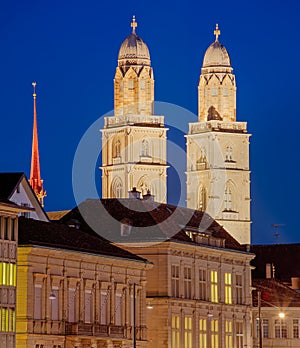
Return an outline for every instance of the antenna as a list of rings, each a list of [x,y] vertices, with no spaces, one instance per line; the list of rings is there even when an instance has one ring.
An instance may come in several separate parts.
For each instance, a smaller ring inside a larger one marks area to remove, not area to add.
[[[274,236],[275,236],[276,244],[278,244],[278,241],[280,233],[278,231],[278,227],[281,227],[286,225],[284,224],[278,224],[274,223],[273,225],[272,223],[272,227],[273,227],[275,231]]]

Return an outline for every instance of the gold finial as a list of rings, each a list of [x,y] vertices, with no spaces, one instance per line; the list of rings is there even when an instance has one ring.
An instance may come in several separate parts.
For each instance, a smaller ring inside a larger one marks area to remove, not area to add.
[[[36,82],[32,82],[33,90],[33,96],[35,99],[36,95],[36,87],[37,83]]]
[[[135,28],[136,28],[138,24],[137,24],[135,16],[133,16],[131,24],[133,34],[134,32],[135,34]]]
[[[214,30],[214,34],[216,37],[215,41],[218,41],[218,37],[221,33],[219,29],[218,24],[216,24],[216,29]]]

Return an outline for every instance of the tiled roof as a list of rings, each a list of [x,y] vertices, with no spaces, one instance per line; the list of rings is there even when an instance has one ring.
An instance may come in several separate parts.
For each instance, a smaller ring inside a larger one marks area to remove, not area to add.
[[[191,238],[185,233],[185,229],[191,230],[197,233],[225,240],[225,247],[230,249],[241,250],[245,250],[228,232],[208,215],[200,211],[189,209],[168,204],[161,204],[148,200],[132,199],[104,199],[100,200],[92,199],[86,200],[63,217],[60,221],[65,224],[74,225],[78,225],[82,229],[92,234],[97,233],[114,242],[146,242],[172,240],[184,242],[193,242]],[[130,225],[130,234],[126,236],[121,236],[121,230],[120,221],[122,225]]]
[[[282,307],[300,307],[300,293],[294,290],[275,279],[253,279],[253,287],[257,289],[253,291],[253,306],[257,307],[258,303],[257,298],[257,290],[261,291],[261,307],[272,307],[280,309]]]
[[[24,245],[33,245],[76,251],[102,255],[114,257],[118,257],[138,261],[147,262],[146,260],[125,250],[111,244],[106,240],[100,236],[96,235],[93,236],[79,229],[73,228],[66,225],[46,222],[20,217],[19,220],[19,237],[18,242],[19,246]]]
[[[55,211],[47,212],[47,215],[51,221],[55,221],[59,220],[71,210],[63,210],[61,211]]]
[[[251,263],[255,268],[253,271],[253,278],[266,278],[266,264],[269,263],[274,265],[275,273],[275,278],[281,281],[290,283],[292,277],[300,277],[300,244],[276,244],[272,245],[255,245],[251,246],[251,250],[256,256]]]
[[[3,199],[9,199],[16,187],[21,180],[24,175],[24,173],[20,172],[15,172],[11,173],[0,173],[0,198]]]

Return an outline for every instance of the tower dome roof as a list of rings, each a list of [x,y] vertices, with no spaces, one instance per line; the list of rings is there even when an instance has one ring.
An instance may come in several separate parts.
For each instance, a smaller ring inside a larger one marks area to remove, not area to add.
[[[218,40],[218,36],[220,35],[220,31],[217,23],[215,32],[214,33],[216,37],[215,42],[212,43],[208,48],[205,53],[202,68],[211,67],[223,66],[226,67],[231,67],[231,64],[230,57],[226,49]]]
[[[137,25],[135,18],[133,15],[133,19],[131,25],[132,29],[132,33],[124,40],[120,48],[118,58],[119,65],[150,65],[150,55],[149,50],[146,44],[136,33],[135,29]]]

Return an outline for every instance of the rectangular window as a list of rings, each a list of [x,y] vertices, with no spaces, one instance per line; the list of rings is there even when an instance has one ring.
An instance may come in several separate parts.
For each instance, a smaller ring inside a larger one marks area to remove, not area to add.
[[[145,80],[140,80],[140,89],[143,90],[145,89]]]
[[[134,81],[135,80],[132,79],[128,80],[128,88],[129,90],[133,90],[134,88]]]
[[[76,310],[75,303],[76,305],[76,300],[75,298],[76,294],[76,290],[72,288],[69,288],[68,297],[68,318],[69,322],[75,322],[76,320],[75,316]]]
[[[232,321],[225,320],[225,347],[227,348],[231,348],[233,347],[232,332]]]
[[[263,338],[269,338],[269,323],[268,319],[262,319],[262,334]]]
[[[210,273],[211,292],[210,296],[211,298],[211,302],[218,302],[218,275],[217,271],[213,270],[211,270]]]
[[[225,303],[228,304],[232,304],[232,277],[231,273],[225,273]]]
[[[8,271],[8,284],[6,285],[12,286],[16,286],[16,264],[10,263],[8,265],[7,263]]]
[[[54,321],[58,321],[59,319],[59,292],[57,288],[52,288],[51,294],[53,295],[53,299],[51,299],[51,319]]]
[[[286,322],[283,320],[279,319],[275,319],[274,325],[275,329],[275,338],[287,338],[287,329]]]
[[[184,348],[192,348],[192,318],[190,317],[185,317],[184,320]]]
[[[15,315],[15,311],[14,309],[10,309],[10,330],[11,332],[15,332],[15,319],[16,321]]]
[[[100,322],[102,325],[106,325],[107,323],[107,292],[101,292],[100,303]],[[132,307],[133,305],[133,299],[132,301]],[[132,317],[133,319],[133,314]]]
[[[293,338],[298,338],[296,339],[300,338],[300,331],[299,329],[300,323],[299,319],[293,319]]]
[[[199,272],[199,299],[202,300],[206,300],[206,285],[207,287],[206,278],[206,270],[204,269],[200,269]]]
[[[42,320],[42,289],[41,285],[35,285],[34,290],[34,319],[40,320],[41,318]]]
[[[207,320],[205,319],[199,319],[199,348],[207,348]]]
[[[11,219],[11,240],[14,241],[16,240],[15,230],[16,224],[16,219]]]
[[[242,279],[242,275],[236,275],[236,303],[239,304],[243,304],[243,288]]]
[[[92,321],[92,294],[90,290],[85,290],[85,297],[84,318],[84,322],[87,323],[91,323]]]
[[[184,267],[184,294],[185,298],[191,298],[191,268],[189,267]]]
[[[8,218],[5,217],[3,220],[3,226],[4,238],[2,239],[8,240],[8,227],[9,229],[8,224]]]
[[[244,348],[243,343],[243,323],[241,322],[236,322],[236,348]]]
[[[171,346],[173,348],[180,348],[180,317],[178,316],[172,315],[172,320],[171,327],[172,331]]]
[[[116,294],[115,301],[115,325],[121,326],[122,324],[122,295],[120,294]]]
[[[171,278],[172,296],[175,297],[179,297],[179,266],[177,265],[172,265],[171,270]]]
[[[218,320],[212,320],[211,323],[211,348],[218,348],[219,346],[219,331],[218,324],[219,326]]]
[[[218,94],[218,88],[217,87],[213,87],[212,89],[211,87],[211,92],[212,96],[217,96]]]

